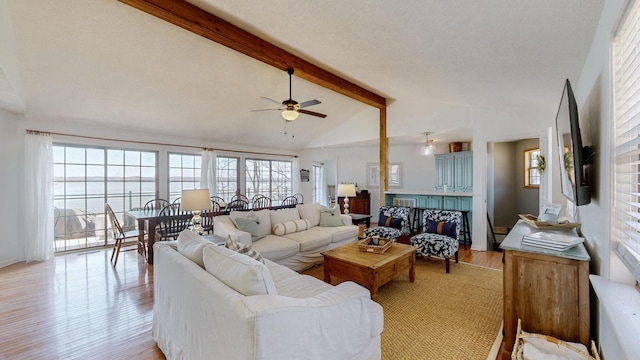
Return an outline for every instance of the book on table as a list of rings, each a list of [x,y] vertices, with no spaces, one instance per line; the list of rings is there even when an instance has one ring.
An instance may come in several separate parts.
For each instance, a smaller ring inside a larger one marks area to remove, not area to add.
[[[560,251],[564,251],[584,242],[584,238],[576,235],[572,235],[546,232],[536,232],[534,233],[523,236],[522,243],[526,245]]]

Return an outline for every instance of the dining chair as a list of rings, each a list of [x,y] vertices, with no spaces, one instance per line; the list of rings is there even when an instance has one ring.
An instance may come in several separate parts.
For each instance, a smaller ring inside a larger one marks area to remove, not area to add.
[[[177,198],[173,200],[172,204],[181,204],[181,197],[177,197]]]
[[[293,195],[295,196],[297,200],[297,204],[304,204],[304,197],[302,193],[297,193]]]
[[[237,210],[244,211],[249,210],[249,202],[244,200],[237,199],[232,201],[227,204],[226,208],[228,211]]]
[[[210,198],[211,200],[216,202],[222,208],[226,207],[227,202],[222,197],[218,196],[211,196]]]
[[[253,197],[252,202],[252,207],[251,205],[252,210],[259,210],[272,208],[271,207],[272,202],[270,198],[266,196],[261,194],[258,194]]]
[[[236,194],[230,199],[230,203],[236,200],[240,200],[245,201],[248,203],[250,203],[250,200],[245,196],[247,195],[241,194]]]
[[[201,213],[203,231],[204,231],[208,234],[212,233],[214,229],[214,217],[219,215],[221,210],[220,205],[215,201],[211,199],[211,209],[205,210]]]
[[[112,233],[114,240],[114,246],[111,257],[114,267],[116,266],[120,252],[123,251],[130,251],[135,250],[146,259],[147,254],[146,249],[146,245],[144,241],[139,239],[139,231],[137,230],[124,231],[119,222],[114,212],[109,204],[105,202],[105,210],[110,220]],[[128,239],[136,239],[136,247],[130,246],[125,246],[123,249],[123,242]]]
[[[157,236],[160,241],[172,239],[176,240],[179,234],[190,226],[191,222],[190,218],[177,215],[185,215],[189,212],[181,211],[181,204],[177,203],[173,203],[164,207],[159,214],[160,217],[175,217],[159,221],[156,230]]]
[[[144,206],[144,210],[159,210],[170,204],[170,202],[164,199],[159,198],[148,201]]]
[[[295,197],[297,196],[291,195],[293,196],[288,196],[283,199],[281,203],[282,206],[285,207],[295,207],[298,203],[298,199]]]

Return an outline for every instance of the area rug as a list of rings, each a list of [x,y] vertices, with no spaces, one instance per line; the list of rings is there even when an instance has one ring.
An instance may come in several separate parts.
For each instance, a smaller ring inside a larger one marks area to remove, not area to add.
[[[461,263],[451,263],[451,272],[446,275],[444,262],[439,259],[419,258],[416,263],[416,274],[414,284],[409,282],[408,274],[399,277],[380,288],[378,294],[378,303],[384,308],[384,331],[382,335],[382,360],[429,359],[450,359],[454,360],[469,359],[487,359],[501,326],[503,306],[502,283],[503,275],[502,271]],[[323,269],[321,265],[302,272],[323,280]]]

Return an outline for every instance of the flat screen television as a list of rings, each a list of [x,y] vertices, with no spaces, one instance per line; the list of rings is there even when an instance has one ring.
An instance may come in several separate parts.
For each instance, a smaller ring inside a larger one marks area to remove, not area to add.
[[[591,153],[591,147],[583,147],[579,123],[577,104],[571,86],[570,82],[567,78],[565,84],[556,118],[556,129],[560,169],[562,192],[567,198],[577,206],[589,204],[591,200],[590,188],[585,175],[585,166],[589,164]]]

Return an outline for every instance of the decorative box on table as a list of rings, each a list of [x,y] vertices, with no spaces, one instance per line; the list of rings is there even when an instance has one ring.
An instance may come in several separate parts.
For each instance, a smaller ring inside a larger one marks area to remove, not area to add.
[[[391,247],[393,241],[389,239],[380,238],[376,237],[370,237],[360,241],[358,244],[360,251],[365,252],[370,252],[379,254],[384,253],[387,249]]]

